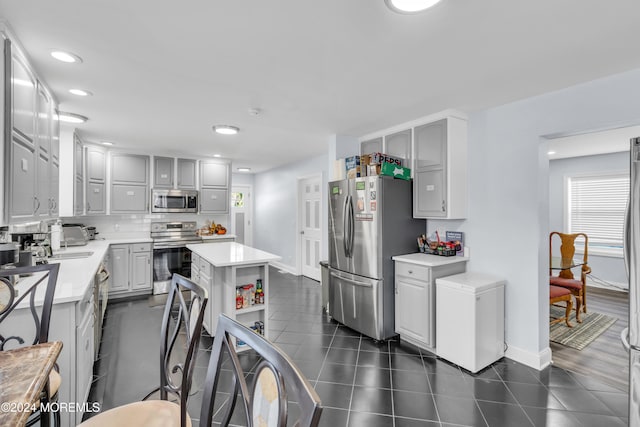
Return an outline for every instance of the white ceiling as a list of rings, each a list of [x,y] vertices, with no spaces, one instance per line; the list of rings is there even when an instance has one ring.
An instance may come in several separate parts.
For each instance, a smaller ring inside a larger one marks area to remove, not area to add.
[[[133,147],[157,152],[206,156],[218,153],[233,160],[235,167],[249,166],[256,172],[325,152],[329,134],[361,135],[448,108],[474,111],[640,67],[637,38],[640,3],[636,0],[543,0],[523,2],[510,0],[446,0],[421,15],[403,15],[390,12],[381,0],[190,0],[181,2],[165,0],[0,0],[0,16],[7,20],[26,49],[35,68],[57,95],[61,110],[87,115],[91,121],[77,127],[87,141],[111,140],[121,147]],[[68,49],[85,59],[80,65],[62,64],[47,55],[51,48]],[[212,124],[231,124],[241,127],[241,134],[231,137],[213,135]],[[66,90],[79,87],[94,92],[93,98],[76,98]],[[264,112],[256,117],[247,114],[250,107],[258,107]]]

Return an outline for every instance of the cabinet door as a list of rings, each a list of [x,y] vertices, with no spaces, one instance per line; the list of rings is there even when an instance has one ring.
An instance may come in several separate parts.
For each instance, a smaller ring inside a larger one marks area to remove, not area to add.
[[[229,207],[229,194],[227,189],[202,189],[200,193],[200,213],[228,213]]]
[[[99,182],[106,182],[106,152],[98,146],[87,145],[86,152],[86,179],[90,181]]]
[[[11,80],[12,122],[13,131],[17,133],[27,141],[27,145],[33,144],[35,137],[35,115],[36,107],[35,103],[36,95],[36,80],[29,71],[26,65],[14,54],[11,55]],[[7,39],[5,46],[10,45]]]
[[[177,187],[181,189],[196,189],[196,178],[197,164],[196,160],[190,159],[177,159]]]
[[[36,181],[36,156],[33,149],[24,145],[20,142],[14,140],[11,144],[11,197],[10,216],[14,219],[24,218],[33,216],[35,208],[35,204],[34,193]]]
[[[165,157],[154,157],[154,182],[153,184],[154,188],[173,188],[174,166],[174,159]]]
[[[414,128],[414,145],[415,167],[416,171],[425,168],[444,168],[446,156],[447,128],[447,118],[441,120]]]
[[[151,289],[152,285],[151,278],[151,254],[148,252],[140,252],[131,254],[131,290],[136,290]]]
[[[83,181],[81,177],[76,177],[74,180],[74,215],[78,216],[84,214],[84,192]]]
[[[126,185],[115,184],[111,186],[111,213],[144,213],[148,212],[148,189],[146,186]]]
[[[50,115],[51,117],[51,129],[52,127],[51,136],[51,156],[53,160],[59,163],[60,139],[59,124],[59,120],[55,119],[56,111],[56,106],[52,102]]]
[[[51,178],[50,187],[51,211],[50,213],[52,217],[57,217],[59,213],[59,193],[60,171],[59,163],[54,159],[52,159],[51,164]]]
[[[113,183],[145,185],[148,183],[149,169],[149,156],[124,154],[118,153],[113,153],[111,157],[111,170],[112,172],[111,179]]]
[[[379,137],[374,139],[361,142],[361,147],[360,151],[361,155],[364,155],[378,152],[382,152],[383,138]]]
[[[226,163],[210,161],[201,161],[201,175],[200,184],[202,188],[211,187],[227,187],[228,185],[229,165]]]
[[[106,206],[105,183],[101,182],[88,182],[86,188],[86,214],[106,214]]]
[[[35,189],[36,203],[34,214],[37,217],[45,217],[49,216],[50,208],[50,192],[51,188],[50,183],[50,163],[48,158],[44,152],[38,149],[39,153],[37,157],[37,167],[36,174],[37,184]]]
[[[384,147],[383,149],[384,153],[396,158],[405,159],[404,166],[411,168],[411,130],[409,129],[396,133],[384,137]]]
[[[110,292],[127,291],[129,288],[129,245],[112,245],[110,248],[110,258],[111,266],[110,270],[111,276]]]
[[[429,332],[432,327],[430,317],[432,306],[431,295],[430,291],[431,285],[427,282],[408,279],[401,276],[396,276],[395,315],[395,331],[402,336],[407,336],[424,344],[429,347],[433,346]]]
[[[78,136],[74,132],[74,176],[82,178],[84,176],[83,159],[83,146],[82,142]]]
[[[38,82],[37,99],[36,134],[37,135],[36,144],[41,152],[48,156],[50,155],[51,145],[51,119],[50,115],[51,111],[51,100]]]
[[[414,211],[414,218],[445,217],[447,214],[447,206],[444,174],[444,170],[440,169],[435,170],[417,171],[414,176],[414,201],[413,205]]]
[[[77,329],[76,338],[76,363],[77,371],[76,382],[77,398],[79,402],[85,402],[89,393],[92,381],[94,354],[94,321],[93,310],[91,306],[87,311],[80,324]]]

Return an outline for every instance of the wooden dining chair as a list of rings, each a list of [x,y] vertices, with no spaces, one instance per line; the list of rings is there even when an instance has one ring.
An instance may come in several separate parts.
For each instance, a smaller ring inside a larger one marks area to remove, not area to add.
[[[211,427],[213,420],[215,403],[222,395],[227,399],[218,410],[222,416],[216,421],[227,427],[232,419],[238,398],[240,414],[234,424],[238,423],[252,427],[284,427],[288,425],[307,427],[318,426],[322,410],[321,402],[315,391],[301,372],[284,352],[261,335],[222,314],[220,314],[204,386],[200,416],[200,427]],[[236,350],[235,343],[240,341],[244,342],[243,346],[251,359],[257,361],[248,363],[245,368]],[[250,387],[247,382],[247,377],[253,377]],[[294,403],[298,408],[292,411]]]
[[[587,301],[586,296],[587,292],[586,277],[592,271],[588,264],[588,236],[584,233],[567,234],[554,231],[550,233],[549,238],[550,285],[558,286],[569,290],[575,299],[576,320],[581,324],[580,312],[587,313]],[[570,268],[560,270],[558,276],[552,276],[551,265],[554,235],[558,236],[560,240],[560,252],[561,260],[563,265],[571,265],[574,258],[576,249],[575,244],[577,239],[581,236],[584,240],[584,250],[580,276],[580,280],[577,280]]]
[[[161,339],[159,364],[160,378],[160,400],[145,400],[117,407],[91,417],[79,426],[86,427],[126,426],[130,427],[143,426],[166,427],[172,426],[191,427],[191,420],[187,412],[187,401],[191,387],[196,357],[199,347],[203,321],[208,299],[207,290],[178,274],[174,273],[165,306],[161,330]],[[185,298],[186,290],[191,292],[190,302]]]
[[[564,321],[568,327],[572,327],[569,320],[570,315],[572,308],[572,295],[570,289],[563,288],[558,286],[550,285],[550,305],[554,305],[561,302],[566,302],[565,311],[565,316],[563,317],[555,318],[550,320],[550,325],[560,322]]]
[[[49,329],[54,296],[58,278],[59,264],[39,265],[0,269],[0,351],[31,345],[48,342],[49,338]],[[48,381],[41,394],[39,402],[35,402],[41,409],[45,403],[58,401],[58,393],[62,380],[60,375],[55,369],[50,372]],[[28,419],[27,426],[33,425],[39,422],[41,426],[50,426],[50,415],[42,411],[37,411]],[[17,289],[14,285],[13,277],[25,276],[25,281]],[[60,426],[60,416],[59,411],[53,411],[53,421],[56,426]]]

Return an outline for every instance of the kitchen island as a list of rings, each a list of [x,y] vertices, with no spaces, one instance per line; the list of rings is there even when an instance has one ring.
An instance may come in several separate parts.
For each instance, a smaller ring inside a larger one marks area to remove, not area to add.
[[[267,339],[268,328],[269,262],[281,260],[279,256],[234,242],[191,244],[186,247],[192,251],[192,262],[191,279],[206,289],[209,294],[209,303],[205,312],[204,326],[209,334],[214,335],[217,325],[218,316],[222,313],[249,327],[260,329]],[[261,300],[257,295],[259,286],[263,291]]]

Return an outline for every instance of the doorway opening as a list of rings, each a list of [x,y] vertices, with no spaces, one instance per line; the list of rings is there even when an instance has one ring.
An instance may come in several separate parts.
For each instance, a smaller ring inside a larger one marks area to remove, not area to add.
[[[298,240],[297,244],[298,252],[298,274],[302,275],[320,282],[321,274],[320,266],[321,244],[322,204],[323,197],[322,186],[322,174],[304,177],[298,179]]]

